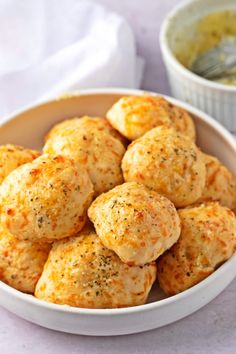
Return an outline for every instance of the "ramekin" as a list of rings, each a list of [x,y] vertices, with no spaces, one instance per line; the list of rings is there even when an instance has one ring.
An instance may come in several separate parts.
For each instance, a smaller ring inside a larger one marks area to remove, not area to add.
[[[192,24],[211,12],[229,10],[236,10],[236,0],[188,0],[182,2],[169,13],[162,24],[160,35],[160,44],[163,58],[167,71],[172,94],[176,98],[189,103],[207,113],[213,117],[226,127],[231,132],[236,133],[236,86],[230,86],[207,80],[196,75],[182,65],[176,58],[171,48],[171,42],[176,31]]]

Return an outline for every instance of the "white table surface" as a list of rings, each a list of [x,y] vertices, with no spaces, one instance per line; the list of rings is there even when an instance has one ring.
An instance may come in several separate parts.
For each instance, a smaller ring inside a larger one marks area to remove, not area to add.
[[[0,354],[23,354],[27,353],[42,354],[74,354],[78,353],[101,354],[131,353],[150,354],[225,354],[236,354],[236,281],[234,281],[222,294],[209,304],[189,317],[163,328],[141,334],[118,337],[103,338],[76,336],[52,331],[36,326],[17,317],[0,307]],[[134,30],[137,39],[138,53],[146,59],[146,68],[142,87],[163,93],[169,94],[169,90],[165,72],[160,56],[160,52],[158,44],[158,34],[161,21],[167,12],[179,1],[175,0],[99,0],[104,4],[115,10],[127,18]]]

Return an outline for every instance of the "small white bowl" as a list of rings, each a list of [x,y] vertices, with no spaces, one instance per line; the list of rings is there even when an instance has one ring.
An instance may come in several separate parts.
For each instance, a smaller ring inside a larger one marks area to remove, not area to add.
[[[160,44],[164,62],[166,67],[173,96],[179,99],[189,103],[209,114],[220,122],[232,132],[236,132],[236,86],[230,86],[207,80],[196,75],[182,65],[176,58],[173,52],[176,45],[176,36],[179,31],[184,32],[185,27],[187,32],[187,28],[192,25],[205,16],[213,12],[228,10],[236,10],[236,0],[188,0],[183,2],[172,10],[167,16],[162,25],[160,35]]]
[[[75,334],[104,336],[136,333],[160,327],[180,319],[192,313],[208,303],[227,287],[236,275],[236,253],[211,275],[196,286],[177,295],[167,298],[156,286],[152,290],[147,304],[135,307],[116,309],[83,309],[49,303],[42,301],[31,296],[20,292],[0,281],[0,305],[21,317],[36,324],[52,329]],[[56,123],[67,118],[86,114],[94,116],[103,116],[110,106],[123,95],[139,95],[145,93],[141,91],[118,89],[107,89],[97,90],[87,90],[63,99],[49,101],[17,113],[6,119],[4,123],[0,128],[0,144],[11,143],[20,144],[27,147],[41,148],[43,144],[43,139],[48,130]],[[187,110],[193,115],[197,127],[198,143],[204,151],[214,154],[220,158],[236,176],[236,145],[234,140],[228,132],[215,121],[205,114],[190,106],[170,98],[166,98],[171,102]]]

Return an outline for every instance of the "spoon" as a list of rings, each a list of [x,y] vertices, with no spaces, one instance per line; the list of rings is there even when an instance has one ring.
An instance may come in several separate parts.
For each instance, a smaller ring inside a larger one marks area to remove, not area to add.
[[[198,75],[204,78],[209,79],[221,78],[225,76],[230,74],[230,70],[236,66],[236,37],[227,37],[221,41],[217,47],[213,48],[202,54],[196,58],[192,65],[191,70]]]

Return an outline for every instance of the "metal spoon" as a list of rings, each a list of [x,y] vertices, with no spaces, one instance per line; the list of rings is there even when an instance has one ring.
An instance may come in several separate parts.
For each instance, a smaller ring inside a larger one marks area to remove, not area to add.
[[[228,37],[223,39],[218,46],[214,48],[209,50],[196,58],[192,65],[191,70],[198,75],[208,79],[220,78],[230,74],[230,70],[236,66],[236,37]]]

